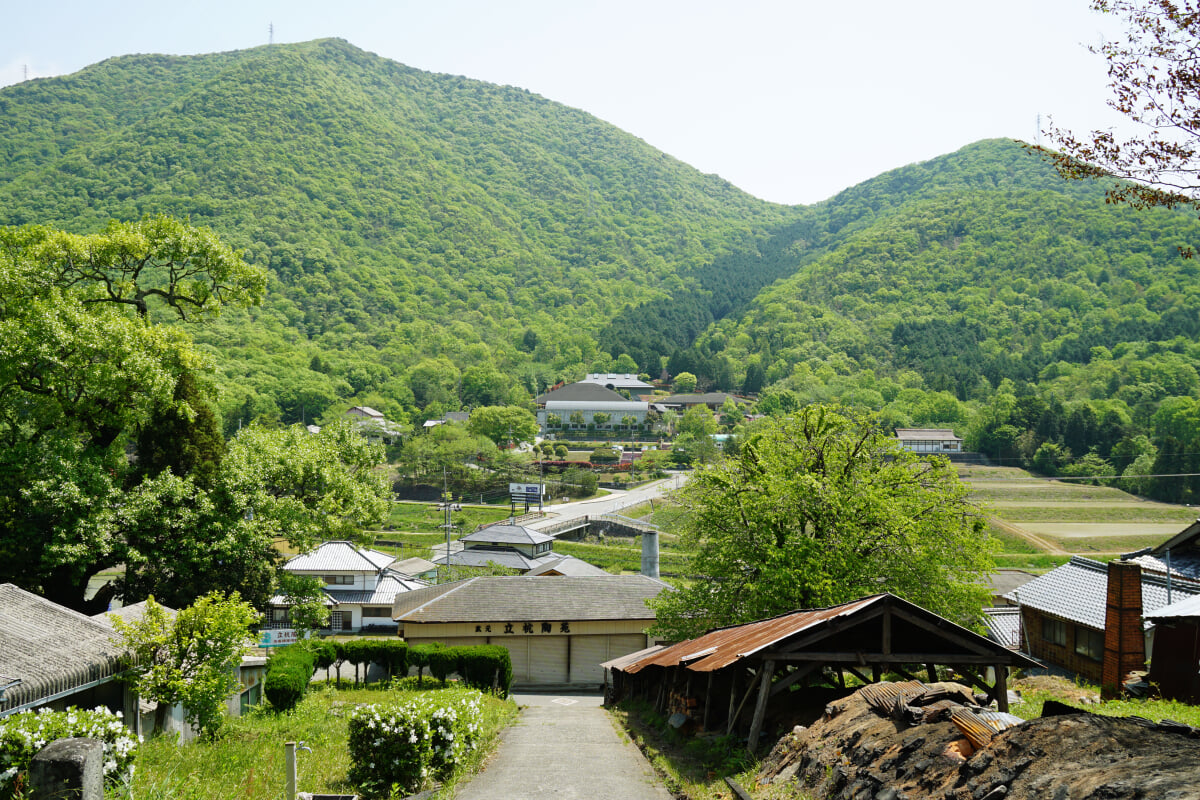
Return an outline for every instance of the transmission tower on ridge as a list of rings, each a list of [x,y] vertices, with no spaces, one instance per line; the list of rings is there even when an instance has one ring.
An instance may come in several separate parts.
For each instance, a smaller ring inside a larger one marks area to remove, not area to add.
[[[273,45],[274,29],[273,23],[269,23],[269,45]]]

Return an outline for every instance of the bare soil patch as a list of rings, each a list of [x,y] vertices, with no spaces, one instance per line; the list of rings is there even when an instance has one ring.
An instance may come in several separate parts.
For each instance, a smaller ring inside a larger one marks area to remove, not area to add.
[[[830,712],[807,729],[800,729],[780,739],[757,773],[759,784],[770,784],[771,797],[913,800],[990,800],[1019,798],[1132,800],[1138,798],[1185,800],[1200,798],[1200,739],[1132,718],[1101,717],[1084,712],[1030,720],[997,733],[988,745],[974,750],[951,721],[914,725],[878,714],[858,693],[830,705]]]

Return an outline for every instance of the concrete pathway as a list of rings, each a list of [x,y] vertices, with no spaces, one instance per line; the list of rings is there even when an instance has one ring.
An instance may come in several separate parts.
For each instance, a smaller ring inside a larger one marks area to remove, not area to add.
[[[616,800],[671,800],[672,796],[661,783],[639,749],[615,729],[598,695],[556,695],[518,694],[513,697],[522,708],[519,719],[503,733],[499,747],[483,771],[458,789],[454,800],[527,800],[531,798],[555,798],[559,800],[596,800],[601,797]]]

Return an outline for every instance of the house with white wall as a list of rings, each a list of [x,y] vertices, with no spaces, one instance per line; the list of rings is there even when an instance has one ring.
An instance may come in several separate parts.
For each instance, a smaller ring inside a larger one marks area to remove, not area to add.
[[[329,630],[333,632],[355,632],[375,628],[392,628],[391,611],[396,595],[429,585],[425,581],[403,575],[391,568],[396,559],[391,555],[343,540],[324,542],[311,552],[295,556],[285,563],[284,569],[296,575],[314,577],[321,582],[330,612]],[[278,629],[289,629],[289,602],[286,596],[279,595],[271,599],[267,627]]]

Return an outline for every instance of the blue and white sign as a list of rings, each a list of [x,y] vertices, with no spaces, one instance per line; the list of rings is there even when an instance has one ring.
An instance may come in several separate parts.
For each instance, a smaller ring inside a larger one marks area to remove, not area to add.
[[[543,490],[543,484],[537,484],[510,483],[509,489],[511,497],[518,498],[540,498]]]

